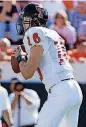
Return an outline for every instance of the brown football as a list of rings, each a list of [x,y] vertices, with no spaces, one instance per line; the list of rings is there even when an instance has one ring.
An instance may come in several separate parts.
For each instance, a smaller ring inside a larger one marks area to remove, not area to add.
[[[13,54],[11,57],[11,62],[12,70],[16,73],[20,73],[20,70],[19,65],[15,56]],[[26,52],[25,49],[24,45],[22,43],[21,47],[24,52]]]

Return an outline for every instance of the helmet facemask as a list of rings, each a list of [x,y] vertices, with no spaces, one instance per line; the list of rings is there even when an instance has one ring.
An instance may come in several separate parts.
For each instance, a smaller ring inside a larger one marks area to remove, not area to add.
[[[24,17],[23,22],[22,23],[24,28],[24,32],[26,32],[32,25],[31,26],[32,18],[30,17]]]
[[[23,24],[24,30],[25,31],[27,31],[29,28],[37,26],[42,26],[38,17],[37,14],[35,14],[31,17],[27,17],[29,16],[24,17],[22,24]]]

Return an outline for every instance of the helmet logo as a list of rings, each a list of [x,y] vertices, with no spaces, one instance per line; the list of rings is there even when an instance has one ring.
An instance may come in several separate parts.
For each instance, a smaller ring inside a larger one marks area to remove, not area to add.
[[[23,11],[19,13],[19,15],[23,20],[24,16],[24,12]]]
[[[39,18],[43,18],[42,10],[44,9],[39,6],[36,6],[37,11],[39,12],[38,16]]]

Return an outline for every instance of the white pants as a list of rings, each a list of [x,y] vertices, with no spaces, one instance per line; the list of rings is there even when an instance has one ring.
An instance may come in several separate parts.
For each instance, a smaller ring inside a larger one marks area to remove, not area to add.
[[[39,114],[39,118],[38,123],[36,126],[37,127],[77,127],[78,122],[79,110],[82,100],[82,93],[79,86],[75,80],[65,80],[67,81],[63,81],[53,87],[52,86],[51,93],[48,98],[48,99],[43,106]]]

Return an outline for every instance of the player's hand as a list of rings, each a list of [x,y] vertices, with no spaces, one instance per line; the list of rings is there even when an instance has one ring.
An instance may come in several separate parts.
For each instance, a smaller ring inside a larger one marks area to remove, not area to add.
[[[21,96],[24,96],[24,92],[22,90],[20,93]]]
[[[15,94],[15,99],[19,99],[18,98],[20,94],[21,93],[16,91],[14,92]]]
[[[14,48],[13,54],[15,55],[16,59],[19,55],[26,56],[26,55],[25,51],[24,53],[20,45],[15,49]]]
[[[26,100],[25,95],[23,91],[20,92],[21,97],[24,97],[22,98]]]

